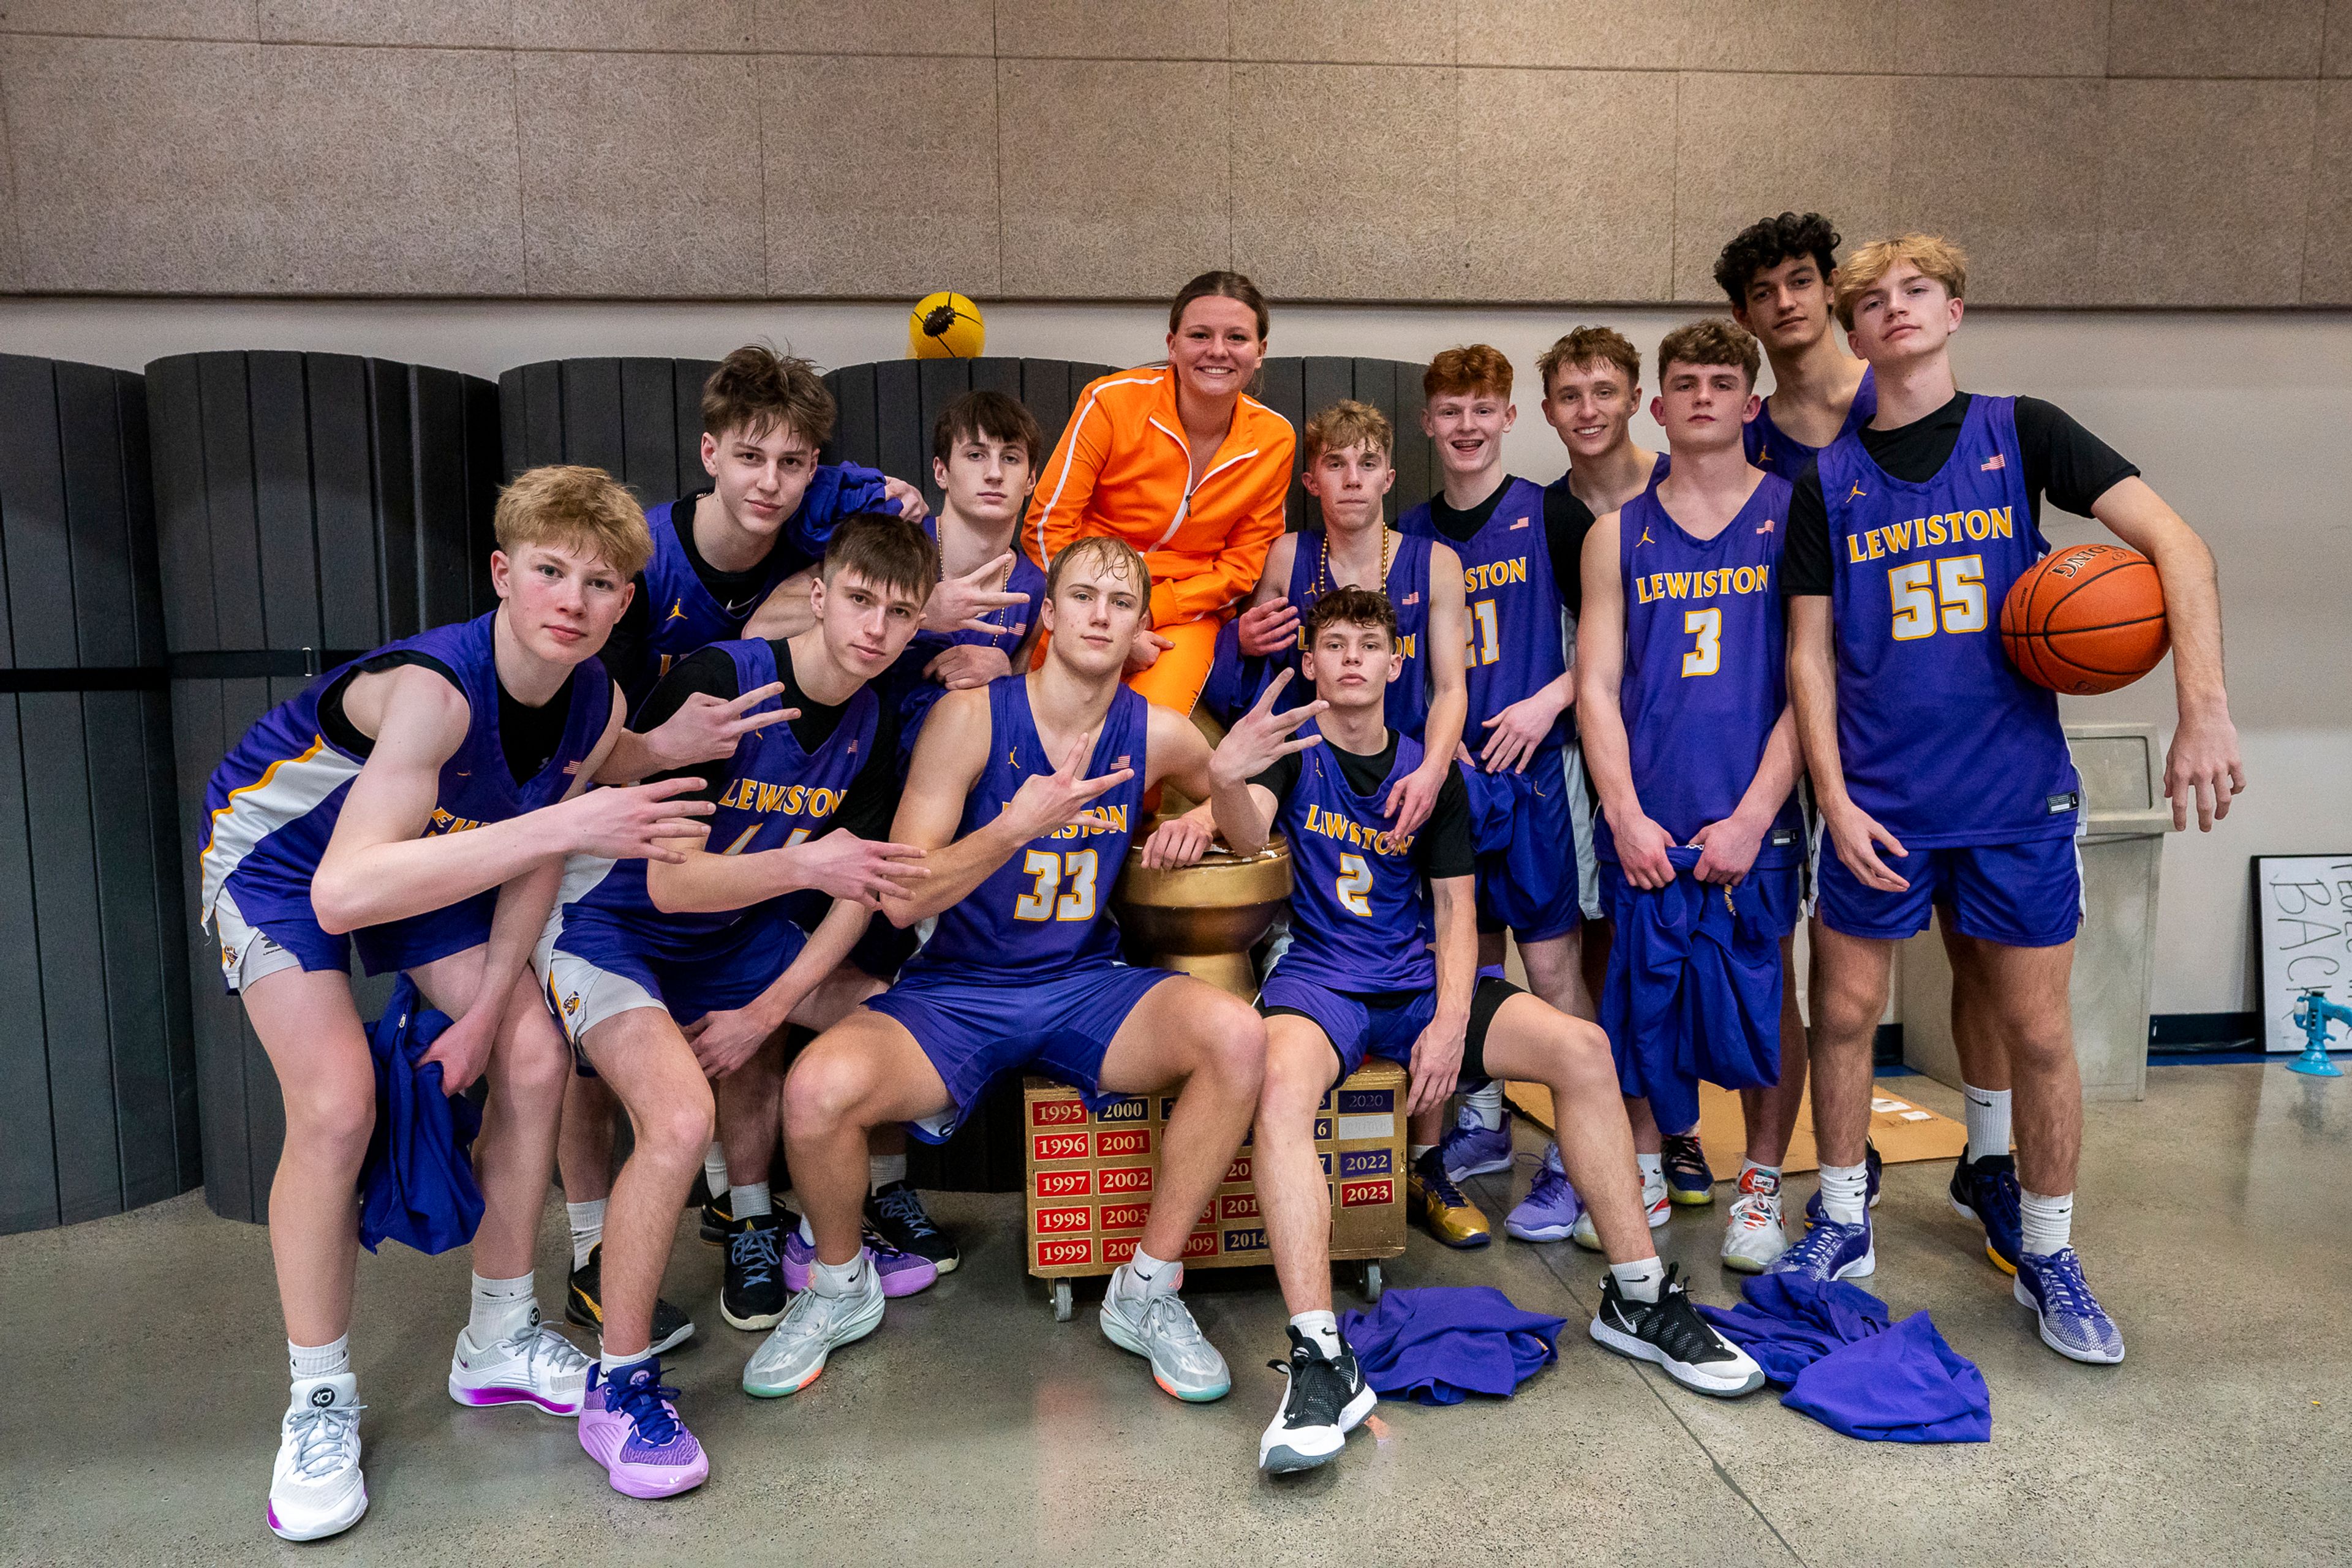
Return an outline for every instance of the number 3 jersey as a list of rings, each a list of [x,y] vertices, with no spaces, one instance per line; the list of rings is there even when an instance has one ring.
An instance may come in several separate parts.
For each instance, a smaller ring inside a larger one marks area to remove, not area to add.
[[[2024,679],[2005,658],[1996,624],[2008,590],[2049,548],[2038,528],[2018,436],[2014,397],[1972,395],[1948,459],[1926,482],[1904,482],[1880,467],[1853,431],[1824,448],[1817,464],[1831,557],[1840,760],[1853,802],[1911,848],[2020,842],[2074,834],[2080,792],[2052,692]]]
[[[1108,828],[1074,825],[1032,840],[1013,854],[961,900],[940,915],[929,938],[907,965],[907,973],[951,971],[960,977],[998,978],[1013,984],[1052,980],[1066,970],[1117,962],[1120,943],[1108,905],[1141,813],[1150,702],[1122,685],[1117,689],[1082,775],[1090,779],[1129,767],[1134,776],[1097,796],[1086,809],[1109,819]],[[1055,773],[1062,759],[1048,756],[1034,724],[1027,679],[1015,677],[990,682],[991,740],[988,760],[968,796],[957,834],[959,839],[995,821],[1028,777]]]
[[[1713,539],[1698,540],[1676,524],[1654,488],[1623,505],[1619,517],[1619,555],[1624,602],[1625,646],[1619,706],[1630,744],[1632,777],[1643,811],[1679,845],[1735,811],[1753,780],[1786,699],[1785,626],[1780,576],[1791,485],[1766,473],[1736,517]],[[1754,864],[1759,868],[1796,865],[1804,853],[1794,791],[1778,814]],[[1606,822],[1595,814],[1599,857],[1617,859]]]

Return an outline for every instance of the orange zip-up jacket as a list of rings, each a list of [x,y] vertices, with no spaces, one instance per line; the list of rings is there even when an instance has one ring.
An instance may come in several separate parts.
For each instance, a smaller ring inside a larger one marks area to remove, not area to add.
[[[1024,548],[1044,568],[1063,547],[1081,536],[1108,535],[1123,539],[1143,554],[1152,576],[1152,626],[1162,631],[1183,622],[1223,619],[1255,588],[1272,542],[1284,530],[1286,500],[1295,457],[1296,436],[1287,419],[1244,394],[1239,398],[1227,437],[1197,486],[1190,487],[1191,457],[1177,408],[1175,371],[1165,364],[1117,373],[1090,382],[1039,479],[1024,533]]]

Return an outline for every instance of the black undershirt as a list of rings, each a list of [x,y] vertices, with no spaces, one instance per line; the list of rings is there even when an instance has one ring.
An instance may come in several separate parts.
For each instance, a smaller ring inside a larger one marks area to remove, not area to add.
[[[2034,523],[2038,526],[2043,496],[2065,511],[2087,516],[2095,500],[2119,481],[2140,471],[2065,413],[2048,402],[2021,395],[2013,405],[2023,474]],[[1955,449],[1971,395],[1964,391],[1930,415],[1910,424],[1884,431],[1864,426],[1856,433],[1870,457],[1890,475],[1906,483],[1926,483],[1942,469]],[[1783,593],[1788,595],[1827,595],[1832,594],[1833,567],[1828,521],[1817,468],[1810,465],[1794,483],[1782,570]]]
[[[704,489],[673,502],[670,516],[684,553],[702,585],[719,604],[747,617],[765,595],[771,563],[767,555],[743,572],[720,571],[700,556],[691,524],[700,499],[710,492]],[[636,690],[648,673],[654,607],[650,602],[643,572],[635,580],[637,591],[600,652],[607,668],[626,690]],[[653,726],[641,721],[636,727],[640,733]]]
[[[1429,817],[1414,837],[1407,858],[1423,876],[1433,879],[1472,876],[1475,867],[1466,789],[1456,768],[1448,768]],[[1389,730],[1383,749],[1376,754],[1360,754],[1339,748],[1327,734],[1321,748],[1337,759],[1350,790],[1368,798],[1380,795],[1396,760],[1398,732]],[[1277,758],[1272,766],[1250,782],[1273,793],[1278,802],[1286,800],[1299,778],[1304,752],[1295,752]]]
[[[1585,502],[1574,494],[1565,476],[1544,489],[1545,522],[1561,595],[1570,614],[1581,618],[1581,550],[1596,519]],[[1566,566],[1562,566],[1564,544]]]
[[[1572,610],[1580,600],[1579,586],[1579,563],[1583,537],[1594,520],[1580,500],[1574,502],[1574,510],[1583,512],[1580,528],[1575,521],[1573,512],[1562,510],[1558,514],[1548,496],[1544,509],[1547,545],[1557,590]],[[1490,495],[1468,509],[1456,510],[1448,503],[1442,489],[1431,497],[1429,503],[1434,527],[1451,544],[1465,544],[1487,523],[1514,479],[1507,475]]]
[[[575,670],[547,703],[536,709],[519,702],[499,681],[498,730],[509,772],[519,787],[539,774],[552,761],[565,731],[577,674]],[[360,674],[379,673],[409,664],[434,669],[463,694],[465,689],[454,671],[443,661],[419,652],[403,650],[363,661],[351,675],[321,695],[319,707],[320,724],[327,739],[352,755],[364,760],[372,752],[373,739],[360,731],[344,712],[343,699],[351,679]]]
[[[869,841],[886,838],[897,808],[903,782],[896,768],[898,721],[894,704],[881,701],[878,724],[869,757],[854,780],[841,808],[813,837],[841,828]],[[693,692],[704,692],[726,701],[741,695],[735,660],[722,648],[709,646],[677,661],[647,697],[637,719],[641,733],[657,727],[677,712]],[[783,708],[799,710],[799,717],[786,722],[802,749],[813,755],[832,738],[846,712],[847,703],[822,704],[808,696],[796,679],[787,641],[771,641],[779,679],[784,687],[779,700]],[[696,777],[702,786],[687,798],[715,802],[733,775],[734,759],[721,758],[656,775],[656,779]]]

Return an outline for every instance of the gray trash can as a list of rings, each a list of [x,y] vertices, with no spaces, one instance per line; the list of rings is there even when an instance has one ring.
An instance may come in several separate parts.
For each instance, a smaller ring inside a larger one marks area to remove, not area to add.
[[[2067,740],[2084,788],[2089,820],[2080,842],[2085,914],[2076,943],[2070,994],[2075,1049],[2086,1100],[2145,1098],[2153,942],[2158,910],[2163,836],[2171,828],[2170,810],[2161,793],[2162,753],[2153,724],[2066,724]],[[1955,1088],[1962,1081],[1950,1024],[1951,976],[1939,934],[1932,930],[1902,944],[1900,997],[1906,1064]]]

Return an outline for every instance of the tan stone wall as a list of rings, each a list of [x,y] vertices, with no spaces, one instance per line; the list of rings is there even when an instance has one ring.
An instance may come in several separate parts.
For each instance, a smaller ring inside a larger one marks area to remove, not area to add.
[[[895,298],[949,283],[986,299],[1150,299],[1206,265],[1238,266],[1281,299],[1705,301],[1713,255],[1736,226],[1765,212],[1819,206],[1856,238],[1901,226],[1943,229],[1976,255],[1978,300],[2014,305],[2288,306],[2352,304],[2352,0],[0,0],[0,289],[30,292],[646,298]]]

